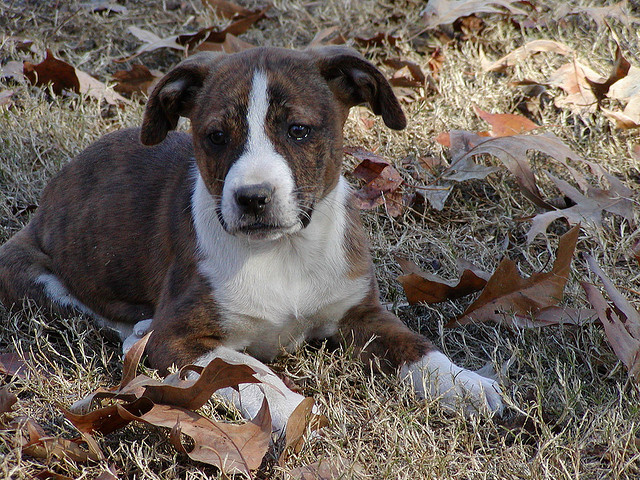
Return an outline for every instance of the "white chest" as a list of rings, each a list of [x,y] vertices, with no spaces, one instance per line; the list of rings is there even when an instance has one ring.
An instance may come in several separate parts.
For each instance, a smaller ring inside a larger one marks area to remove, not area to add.
[[[222,325],[228,336],[228,347],[239,350],[244,349],[260,359],[270,359],[277,355],[281,349],[294,350],[307,338],[322,338],[335,333],[338,322],[347,310],[359,303],[367,293],[368,279],[363,277],[353,279],[348,276],[349,266],[343,245],[346,225],[346,214],[344,203],[348,187],[342,178],[335,190],[317,206],[311,222],[302,232],[270,242],[252,242],[226,234],[215,220],[206,221],[199,212],[214,211],[209,208],[195,208],[202,202],[213,201],[199,180],[194,195],[194,216],[199,246],[203,258],[199,265],[201,273],[208,278],[213,288],[212,294],[220,309]]]

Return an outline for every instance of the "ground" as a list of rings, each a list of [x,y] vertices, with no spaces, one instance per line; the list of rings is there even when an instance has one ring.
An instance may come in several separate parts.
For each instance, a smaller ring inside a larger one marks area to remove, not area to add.
[[[506,169],[485,178],[458,184],[441,212],[429,207],[410,210],[393,219],[383,207],[362,213],[370,235],[383,299],[403,320],[426,335],[458,363],[474,370],[490,362],[499,373],[507,408],[502,418],[466,418],[441,409],[435,401],[420,401],[393,376],[370,375],[346,352],[311,346],[277,361],[273,367],[293,379],[305,395],[315,397],[330,424],[281,467],[268,456],[256,477],[283,478],[292,469],[324,459],[348,458],[341,478],[409,479],[632,479],[640,476],[640,391],[612,350],[599,323],[525,330],[485,324],[446,329],[443,325],[466,309],[469,298],[428,306],[408,306],[397,277],[401,272],[394,255],[400,254],[413,260],[424,269],[454,279],[456,259],[465,258],[491,272],[505,255],[515,260],[524,275],[550,268],[559,237],[570,227],[561,221],[554,222],[547,233],[528,245],[524,237],[537,208],[527,201]],[[394,72],[381,64],[386,57],[409,59],[430,73],[429,62],[437,48],[444,60],[429,88],[417,91],[417,100],[403,104],[410,124],[403,132],[390,131],[364,107],[353,108],[345,130],[345,143],[374,151],[390,160],[405,178],[406,187],[416,183],[402,160],[420,157],[449,158],[449,151],[434,140],[439,133],[456,129],[485,130],[472,105],[492,113],[518,113],[525,94],[511,80],[543,80],[567,59],[546,52],[500,74],[483,72],[482,58],[496,59],[533,39],[550,39],[566,43],[594,70],[606,75],[612,69],[616,38],[632,65],[640,55],[639,27],[610,17],[599,25],[586,12],[555,21],[552,14],[560,8],[600,6],[614,2],[556,1],[524,2],[524,10],[536,5],[538,18],[550,18],[529,27],[521,17],[493,14],[483,16],[482,29],[456,24],[420,33],[424,1],[276,0],[265,18],[239,37],[252,44],[304,48],[320,30],[332,27],[389,75]],[[131,55],[142,43],[126,30],[133,25],[163,37],[228,23],[194,0],[152,2],[125,0],[116,3],[127,8],[126,12],[93,12],[87,5],[101,2],[6,0],[0,4],[0,26],[4,34],[32,39],[32,49],[18,50],[16,41],[0,40],[0,63],[43,60],[45,49],[100,80],[111,83],[112,74],[137,62],[164,72],[181,59],[181,52],[159,49],[119,65],[113,60]],[[78,94],[54,95],[50,90],[2,78],[0,92],[14,90],[10,103],[0,107],[0,242],[4,242],[28,221],[46,181],[80,150],[106,132],[139,124],[144,104],[135,101],[121,108]],[[59,410],[100,387],[117,384],[121,373],[120,347],[84,318],[49,318],[30,304],[0,311],[0,352],[23,352],[31,367],[27,377],[4,380],[19,399],[14,415],[32,416],[51,435],[71,438],[76,434]],[[67,461],[36,459],[22,454],[14,431],[0,430],[0,476],[15,479],[29,478],[46,469],[75,478],[93,478],[107,468],[128,479],[218,478],[218,471],[175,452],[163,433],[148,427],[131,426],[98,440],[107,457],[102,463],[85,465]],[[588,160],[599,163],[637,193],[640,189],[640,160],[632,154],[639,141],[638,130],[618,130],[599,112],[581,116],[553,105],[560,91],[548,88],[535,110],[526,114]],[[635,307],[639,307],[640,270],[630,251],[640,234],[622,218],[607,214],[602,229],[587,228],[581,233],[564,303],[575,308],[588,306],[578,280],[597,282],[580,254],[591,253]],[[397,43],[356,42],[354,37],[369,38],[380,32],[392,33]],[[234,415],[215,403],[204,408],[209,415]],[[353,184],[354,159],[347,157],[344,170]],[[640,8],[632,1],[627,12],[640,17]],[[253,9],[262,3],[248,0],[242,4]],[[482,161],[499,166],[495,158]]]

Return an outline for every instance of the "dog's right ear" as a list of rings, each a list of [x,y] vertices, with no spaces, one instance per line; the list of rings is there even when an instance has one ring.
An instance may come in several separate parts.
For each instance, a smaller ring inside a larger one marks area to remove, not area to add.
[[[155,87],[148,100],[143,118],[140,137],[141,141],[144,145],[154,145],[160,143],[166,136],[169,131],[175,129],[181,116],[188,116],[194,105],[195,99],[214,63],[220,58],[221,54],[210,52],[203,52],[192,56],[180,63],[165,75]]]

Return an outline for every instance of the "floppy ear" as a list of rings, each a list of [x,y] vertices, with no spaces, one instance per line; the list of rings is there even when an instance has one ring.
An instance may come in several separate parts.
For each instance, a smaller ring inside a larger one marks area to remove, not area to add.
[[[221,57],[220,53],[204,52],[192,56],[180,63],[164,76],[155,87],[148,100],[143,118],[140,137],[143,145],[154,145],[160,143],[166,136],[169,131],[175,129],[180,117],[189,115],[194,105],[195,99],[207,76],[213,64]]]
[[[306,50],[316,58],[318,68],[336,97],[349,108],[358,104],[367,103],[375,114],[381,115],[386,125],[393,129],[400,130],[406,127],[406,119],[401,107],[390,85],[382,73],[372,64],[366,60],[355,50],[345,46],[326,46],[311,48]]]

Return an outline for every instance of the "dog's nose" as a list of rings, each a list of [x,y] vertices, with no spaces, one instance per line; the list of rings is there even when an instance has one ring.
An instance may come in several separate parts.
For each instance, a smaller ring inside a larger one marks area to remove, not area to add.
[[[235,195],[236,202],[243,212],[257,215],[263,213],[267,206],[271,201],[274,190],[274,187],[268,184],[258,184],[254,185],[249,185],[240,187],[236,190]]]

